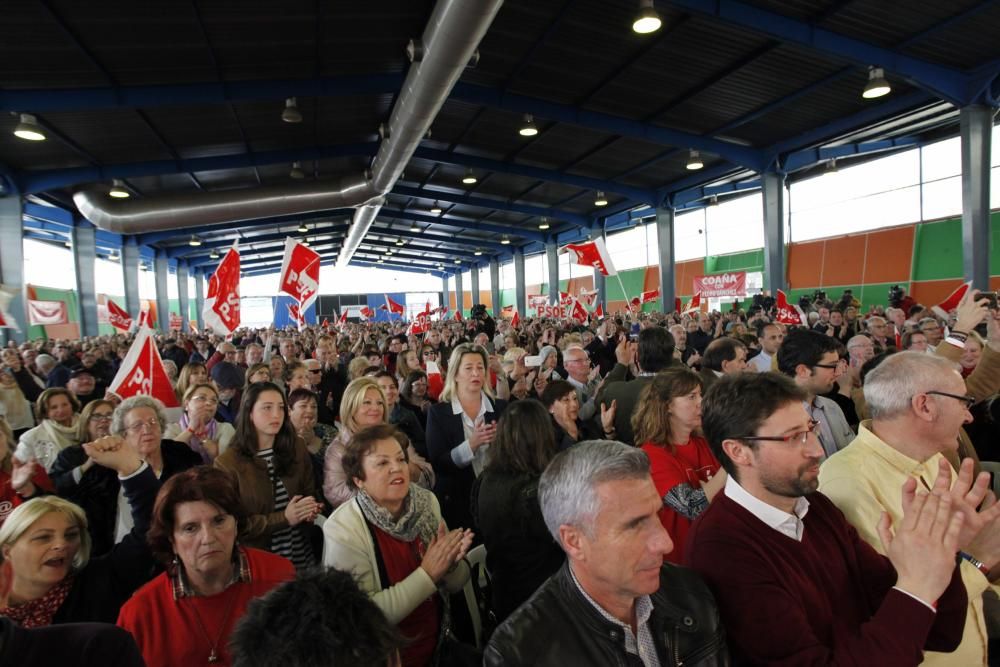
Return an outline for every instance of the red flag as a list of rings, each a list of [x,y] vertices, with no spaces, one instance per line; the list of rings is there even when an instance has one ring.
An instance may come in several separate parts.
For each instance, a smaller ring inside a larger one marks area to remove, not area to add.
[[[10,313],[8,309],[9,305],[18,293],[17,289],[8,287],[0,284],[0,328],[10,328],[19,332],[20,330],[14,318]]]
[[[680,313],[681,309],[681,300],[679,297],[675,297],[674,302],[674,311]]]
[[[157,399],[166,407],[179,407],[176,395],[164,369],[162,360],[152,337],[152,331],[148,328],[140,328],[138,333],[108,390],[123,399],[138,395],[147,395]]]
[[[218,334],[229,334],[239,328],[241,322],[239,285],[240,279],[240,256],[237,243],[235,242],[218,264],[217,268],[210,278],[202,313],[205,324]]]
[[[776,321],[780,323],[792,325],[805,325],[807,320],[801,309],[797,305],[789,305],[785,293],[781,290],[777,290],[776,313]]]
[[[364,319],[370,319],[374,317],[376,313],[372,309],[367,306],[365,306],[360,309],[360,316]]]
[[[405,308],[401,303],[396,302],[392,299],[386,294],[384,294],[387,309],[390,314],[394,314],[405,315]]]
[[[605,244],[603,238],[599,237],[594,240],[578,244],[569,244],[560,251],[575,253],[577,265],[592,266],[606,276],[615,276],[616,272]]]
[[[138,328],[154,328],[155,324],[155,318],[151,310],[150,303],[148,300],[143,300],[140,305],[140,312],[138,320]]]
[[[463,321],[463,317],[460,309],[456,309],[454,313],[453,317],[455,320],[460,322]]]
[[[589,315],[579,300],[575,300],[573,306],[570,317],[584,323],[587,321]]]
[[[599,290],[591,290],[581,289],[579,295],[582,301],[589,307],[593,305]]]
[[[960,286],[955,290],[942,302],[932,307],[932,311],[942,319],[947,320],[950,312],[957,308],[962,299],[971,287],[971,281]]]
[[[510,326],[516,329],[520,324],[520,320],[519,313],[515,307],[513,315],[510,321]]]
[[[107,301],[108,317],[108,321],[114,328],[127,333],[132,327],[133,323],[133,319],[129,316],[127,312],[120,307],[112,300],[108,297]]]
[[[298,329],[301,330],[305,327],[305,319],[299,303],[291,303],[287,305],[288,312],[291,320],[296,323]]]
[[[900,352],[902,349],[902,333],[898,327],[894,326],[894,330],[895,334],[894,336],[895,340],[895,346]]]
[[[646,303],[658,300],[660,297],[660,289],[654,289],[656,290],[645,291],[641,293],[640,299],[640,303]]]
[[[348,311],[347,308],[343,308],[342,311],[338,324],[342,325],[346,323],[347,321],[347,315]]]
[[[562,306],[567,306],[572,305],[574,301],[574,297],[568,292],[559,291],[559,304]]]
[[[594,316],[598,319],[604,319],[605,315],[603,307],[603,304],[599,303],[596,308],[594,312]]]
[[[700,310],[701,304],[701,292],[697,292],[692,298],[684,309],[681,314],[687,314],[695,311]]]
[[[294,297],[301,306],[303,311],[307,309],[318,296],[318,291],[320,264],[320,256],[316,251],[289,237],[286,242],[279,284],[279,291],[284,292]]]
[[[324,318],[322,322],[321,327],[322,327],[326,328],[329,327],[329,323],[327,318]]]
[[[629,302],[631,305],[631,309],[638,309],[640,306],[642,302],[641,303],[640,297],[635,297]]]

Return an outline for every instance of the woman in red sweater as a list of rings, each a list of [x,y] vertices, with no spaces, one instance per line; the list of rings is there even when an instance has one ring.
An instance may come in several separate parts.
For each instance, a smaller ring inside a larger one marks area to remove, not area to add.
[[[132,634],[148,667],[178,665],[229,664],[228,642],[233,629],[250,601],[295,576],[294,566],[287,559],[261,550],[236,546],[240,500],[227,472],[200,465],[173,476],[162,487],[157,497],[148,538],[154,554],[168,569],[139,590],[122,608],[117,623]]]
[[[666,557],[672,562],[681,563],[688,531],[695,518],[704,511],[714,496],[724,485],[726,476],[700,432],[701,420],[702,382],[698,374],[684,367],[673,367],[659,373],[643,390],[631,420],[636,440],[649,457],[652,477],[664,504],[658,515],[674,543],[674,550]]]

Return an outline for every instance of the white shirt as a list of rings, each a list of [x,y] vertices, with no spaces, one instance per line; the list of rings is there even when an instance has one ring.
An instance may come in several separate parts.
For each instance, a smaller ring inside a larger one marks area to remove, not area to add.
[[[728,475],[724,489],[725,495],[771,528],[797,541],[801,542],[804,530],[804,524],[803,520],[808,511],[809,503],[805,497],[797,497],[792,515],[753,496],[738,483],[733,476]]]
[[[768,372],[771,370],[772,356],[763,351],[761,351],[749,360],[748,359],[748,364],[756,368],[758,372]]]
[[[451,404],[453,414],[461,415],[465,440],[457,447],[451,450],[451,458],[458,467],[466,467],[472,465],[474,474],[478,477],[485,466],[489,444],[481,445],[474,453],[468,440],[474,432],[477,423],[481,423],[485,414],[493,411],[493,406],[486,393],[481,391],[481,401],[479,411],[475,419],[471,419],[464,411],[457,397],[452,397]]]

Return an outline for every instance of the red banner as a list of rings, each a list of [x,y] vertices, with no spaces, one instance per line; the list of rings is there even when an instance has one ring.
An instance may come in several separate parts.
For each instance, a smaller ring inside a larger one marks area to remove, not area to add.
[[[706,298],[735,297],[746,297],[746,271],[708,275],[695,277],[693,283],[693,293],[699,293]]]
[[[229,334],[239,328],[241,320],[239,283],[240,279],[240,257],[236,243],[228,250],[210,279],[202,313],[205,325],[211,327],[217,334]]]
[[[780,323],[791,325],[805,325],[807,321],[806,316],[798,305],[792,305],[788,304],[786,294],[781,290],[777,290],[776,309],[776,321]]]
[[[390,314],[405,315],[405,309],[404,305],[394,301],[388,295],[384,293],[387,309]]]
[[[304,312],[318,296],[318,289],[320,265],[320,255],[315,251],[293,239],[287,238],[279,285],[279,291],[284,292],[294,297],[299,303]]]
[[[176,395],[163,367],[163,363],[152,337],[152,330],[141,327],[138,333],[108,390],[124,399],[137,395],[147,395],[158,399],[166,407],[179,407]]]
[[[132,327],[133,321],[126,311],[120,307],[112,300],[108,297],[107,302],[107,309],[108,323],[116,329],[127,333]]]
[[[68,323],[68,319],[67,310],[65,302],[56,301],[27,300],[28,306],[29,324],[33,326],[38,325],[56,325]]]
[[[591,241],[577,244],[569,244],[563,248],[561,252],[570,252],[574,254],[576,259],[576,264],[584,266],[590,266],[596,269],[606,276],[615,276],[616,272],[603,239],[599,237]]]

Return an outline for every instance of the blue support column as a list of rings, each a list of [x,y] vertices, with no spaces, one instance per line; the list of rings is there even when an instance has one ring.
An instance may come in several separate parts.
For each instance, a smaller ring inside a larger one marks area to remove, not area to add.
[[[95,336],[99,334],[97,314],[97,304],[95,278],[96,248],[96,228],[88,221],[80,219],[76,223],[71,231],[71,249],[74,263],[76,286],[78,297],[78,319],[81,336]]]
[[[608,306],[606,288],[606,278],[600,271],[595,269],[593,273],[594,288],[597,292],[596,298],[598,304],[601,304],[605,312],[608,313]],[[596,236],[598,235],[606,241],[606,236],[603,231],[598,230]]]
[[[481,303],[480,294],[479,274],[480,268],[478,265],[474,265],[470,271],[470,288],[473,306]]]
[[[523,248],[516,248],[513,253],[513,258],[515,274],[515,301],[518,312],[527,314],[526,293],[525,270],[525,262]]]
[[[204,280],[204,274],[196,271],[195,276],[195,288],[196,310],[196,325],[200,333],[204,329],[203,313],[205,297]]]
[[[123,245],[121,251],[121,262],[125,301],[124,307],[131,318],[138,318],[140,309],[139,284],[140,249],[133,238],[129,238]]]
[[[188,283],[189,271],[186,261],[179,261],[176,273],[178,289],[180,314],[182,318],[182,326],[181,331],[186,333],[189,332],[189,287]]]
[[[461,268],[460,266],[455,275],[456,310],[456,311],[461,313],[463,311],[464,303],[464,295],[463,276]]]
[[[27,336],[27,319],[25,315],[24,285],[23,214],[22,202],[19,196],[0,197],[0,254],[0,283],[17,292],[7,309],[19,329],[20,333],[11,328],[0,328],[0,340],[5,344],[11,340],[24,341]]]
[[[155,279],[157,314],[157,328],[161,331],[165,333],[169,332],[170,314],[168,290],[169,268],[169,261],[165,252],[161,250],[157,250],[154,263],[155,269]]]
[[[676,296],[674,240],[675,212],[673,208],[660,206],[657,210],[656,218],[659,262],[660,308],[661,313],[669,313],[673,311]]]
[[[962,243],[964,280],[973,282],[973,287],[985,290],[989,289],[990,209],[991,141],[993,109],[983,105],[971,105],[960,109],[960,122],[962,179]]]
[[[773,171],[767,171],[762,176],[764,227],[764,284],[773,296],[777,290],[786,290],[785,261],[785,198],[784,175]]]
[[[500,318],[500,298],[500,275],[499,260],[495,257],[490,259],[489,265],[491,285],[491,293],[493,317]],[[522,316],[526,314],[522,313]]]
[[[441,302],[443,306],[449,306],[449,295],[448,276],[443,274],[442,279],[442,302]]]
[[[558,247],[556,241],[548,241],[545,245],[548,283],[549,299],[549,305],[558,305],[560,288],[559,286]]]

